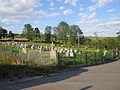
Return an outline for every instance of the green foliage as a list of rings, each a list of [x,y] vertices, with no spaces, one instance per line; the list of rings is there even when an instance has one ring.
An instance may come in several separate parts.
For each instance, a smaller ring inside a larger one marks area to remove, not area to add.
[[[36,40],[40,38],[40,32],[38,28],[36,27],[34,30],[35,38]]]
[[[57,41],[58,37],[58,27],[53,27],[53,33],[54,41]]]
[[[67,38],[69,27],[69,26],[65,21],[64,23],[63,21],[59,23],[58,26],[58,36],[59,40],[61,40],[65,46],[67,43]]]
[[[118,36],[119,38],[120,36],[120,31],[116,33]]]
[[[0,28],[0,39],[3,38],[5,38],[7,35],[7,30],[1,27]]]
[[[118,38],[113,38],[110,37],[101,39],[100,38],[92,39],[91,40],[88,44],[90,43],[90,47],[98,49],[106,49],[110,50],[114,49],[114,50],[119,48],[120,46],[119,47],[120,43],[120,42]]]
[[[32,26],[29,24],[25,24],[24,27],[23,35],[29,40],[31,41],[32,39],[33,41],[34,35],[35,37],[34,32]]]
[[[69,44],[73,46],[73,45],[78,44],[78,47],[80,43],[80,39],[83,33],[81,29],[80,30],[79,26],[75,25],[71,25],[70,27],[69,25],[68,37],[69,35],[68,40]]]
[[[10,38],[14,39],[14,33],[11,32],[13,31],[9,31],[8,37],[12,37]]]
[[[45,29],[45,41],[50,42],[51,42],[51,31],[52,27],[50,26],[46,26]]]
[[[28,44],[37,45],[46,46],[50,46],[50,43],[43,43],[31,42],[25,42]]]

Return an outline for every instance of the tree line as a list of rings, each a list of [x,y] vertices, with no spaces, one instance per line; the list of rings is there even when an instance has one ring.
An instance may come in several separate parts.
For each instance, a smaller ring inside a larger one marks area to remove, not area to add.
[[[43,40],[49,43],[53,42],[57,42],[62,43],[65,45],[69,44],[70,45],[75,45],[79,43],[80,42],[80,38],[81,39],[84,37],[83,34],[82,30],[78,27],[80,26],[74,25],[70,25],[63,21],[58,24],[58,25],[54,27],[50,26],[46,26],[44,30],[44,34],[43,35],[37,27],[35,28],[34,28],[29,24],[25,24],[24,26],[24,30],[22,34],[22,35],[26,37],[29,41],[36,40],[43,38],[44,38]]]
[[[7,30],[1,27],[0,28],[0,39],[9,37],[10,38],[14,39],[14,33],[11,31],[8,32]]]
[[[25,24],[24,27],[22,34],[15,34],[11,31],[8,32],[7,30],[1,27],[0,28],[0,40],[1,38],[5,38],[9,37],[13,39],[18,36],[21,38],[26,38],[30,41],[36,41],[48,43],[55,42],[53,43],[58,43],[60,45],[72,47],[74,46],[75,47],[79,47],[77,48],[82,47],[92,48],[101,49],[120,49],[120,31],[116,33],[119,36],[117,37],[108,37],[104,38],[100,37],[102,38],[97,37],[98,36],[97,33],[94,33],[95,36],[97,36],[92,38],[90,37],[84,37],[83,33],[79,26],[77,25],[70,25],[67,23],[63,21],[61,21],[58,25],[54,27],[50,26],[46,26],[44,30],[44,34],[40,32],[42,31],[37,27],[31,27],[33,26],[29,24]]]

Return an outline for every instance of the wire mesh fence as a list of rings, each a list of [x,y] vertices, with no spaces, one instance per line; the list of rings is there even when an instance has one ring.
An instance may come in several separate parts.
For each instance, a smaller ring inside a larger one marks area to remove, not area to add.
[[[107,51],[106,53],[102,52],[86,52],[78,53],[74,53],[74,57],[66,56],[65,53],[58,53],[59,55],[58,54],[59,58],[58,56],[59,60],[58,58],[59,62],[59,65],[64,66],[68,66],[83,65],[88,65],[93,64],[97,63],[95,64],[110,60],[114,58],[118,57],[119,53],[118,55],[118,51]]]
[[[66,52],[62,53],[56,52],[54,56],[53,53],[54,55],[53,51],[52,53],[49,51],[44,51],[40,52],[39,50],[28,50],[27,53],[24,53],[20,51],[22,50],[18,50],[4,47],[0,47],[0,51],[2,51],[10,53],[13,56],[11,57],[19,58],[16,60],[20,60],[18,62],[22,63],[20,64],[28,63],[32,63],[36,65],[42,66],[51,65],[57,65],[57,64],[61,66],[70,66],[70,67],[78,65],[86,65],[90,64],[99,63],[112,59],[118,57],[118,56],[120,52],[116,51],[106,51],[92,52],[84,51],[86,52],[77,53],[73,53],[72,57],[70,54],[70,52],[66,57]],[[55,57],[53,57],[51,59],[51,55]]]
[[[51,59],[50,52],[51,51],[44,51],[40,52],[39,50],[27,50],[26,54],[25,52],[24,54],[21,50],[17,50],[9,48],[4,47],[0,47],[0,51],[2,51],[10,54],[11,56],[12,54],[13,59],[18,58],[18,62],[22,64],[24,64],[29,63],[30,65],[30,63],[36,65],[43,66],[52,65],[56,65],[56,57],[52,57]]]

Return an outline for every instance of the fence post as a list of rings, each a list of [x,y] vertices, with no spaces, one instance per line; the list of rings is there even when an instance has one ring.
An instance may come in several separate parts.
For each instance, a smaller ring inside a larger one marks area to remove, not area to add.
[[[94,58],[96,64],[96,52],[94,52]]]
[[[120,50],[118,50],[118,56],[120,59]]]
[[[86,63],[87,65],[87,52],[85,52],[85,57]]]
[[[74,58],[73,56],[74,60],[74,66],[76,66],[76,54],[74,52]]]
[[[55,62],[57,66],[58,64],[58,60],[59,62],[58,58],[59,60],[59,52],[56,52],[56,61]]]

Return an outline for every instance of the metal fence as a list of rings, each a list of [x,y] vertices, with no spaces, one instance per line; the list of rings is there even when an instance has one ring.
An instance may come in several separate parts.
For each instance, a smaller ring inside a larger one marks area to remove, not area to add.
[[[83,65],[88,65],[93,64],[97,63],[95,64],[110,60],[114,58],[118,57],[119,54],[118,51],[107,51],[106,53],[102,52],[83,52],[79,54],[80,53],[74,53],[74,56],[72,57],[69,56],[65,56],[65,53],[58,53],[59,55],[58,54],[59,58],[58,56],[59,60],[58,58],[59,62],[59,65],[64,66],[68,66]]]
[[[0,47],[1,52],[2,51],[11,53],[13,56],[18,58],[22,61],[19,61],[23,63],[21,64],[28,63],[32,63],[36,65],[42,66],[51,65],[57,65],[57,64],[61,66],[69,66],[82,65],[86,65],[90,64],[99,63],[112,59],[119,56],[117,55],[120,55],[120,51],[118,54],[118,51],[112,51],[102,52],[104,51],[96,52],[88,52],[74,53],[75,54],[71,57],[70,55],[66,56],[66,53],[59,53],[57,52],[55,57],[52,57],[51,59],[51,55],[50,51],[44,51],[40,52],[39,50],[28,50],[28,52],[27,53],[23,53],[19,50],[9,48],[5,47]]]
[[[9,48],[4,47],[0,47],[0,50],[8,53],[12,54],[13,58],[14,57],[20,58],[17,60],[20,60],[18,61],[22,63],[20,64],[26,64],[30,63],[36,65],[43,66],[52,65],[56,65],[57,64],[57,60],[56,62],[57,58],[56,57],[52,57],[51,59],[50,55],[50,51],[44,51],[40,52],[39,50],[27,50],[27,53],[24,53],[20,51],[22,50],[17,50]]]

